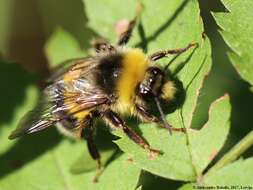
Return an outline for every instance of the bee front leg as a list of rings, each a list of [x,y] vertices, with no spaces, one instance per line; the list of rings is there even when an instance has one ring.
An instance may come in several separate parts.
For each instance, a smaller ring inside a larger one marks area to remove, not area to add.
[[[120,118],[118,114],[110,110],[106,110],[103,114],[103,119],[108,123],[111,128],[118,128],[122,129],[125,134],[132,140],[137,144],[146,150],[150,151],[149,152],[149,156],[151,159],[158,155],[159,154],[161,154],[161,151],[151,148],[149,144],[141,137],[134,131],[130,128],[126,126],[125,122]]]
[[[160,121],[162,120],[153,115],[148,111],[146,107],[136,104],[135,107],[136,107],[137,117],[141,119],[142,121],[146,122],[150,122],[157,123],[160,127],[168,129],[168,127],[164,125],[162,121]],[[169,124],[167,125],[171,128],[169,129],[173,131],[185,132],[185,128],[175,128],[171,127],[171,125]]]
[[[97,182],[99,177],[101,174],[101,164],[100,155],[98,150],[94,142],[94,128],[92,124],[84,129],[83,134],[84,138],[87,140],[87,144],[88,150],[91,156],[97,163],[96,174],[93,179],[94,182]]]
[[[195,43],[189,43],[187,47],[183,48],[168,50],[164,50],[156,52],[150,55],[149,58],[150,60],[155,61],[165,57],[170,54],[180,54],[186,51],[192,47],[195,47],[199,44]]]

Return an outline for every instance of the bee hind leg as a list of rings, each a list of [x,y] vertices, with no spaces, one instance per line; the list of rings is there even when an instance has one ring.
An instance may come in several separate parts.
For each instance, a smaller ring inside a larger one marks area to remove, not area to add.
[[[158,150],[151,148],[149,144],[141,137],[134,131],[130,128],[126,126],[125,122],[120,118],[118,114],[110,110],[106,110],[103,114],[103,119],[108,123],[111,128],[118,129],[118,128],[122,129],[125,134],[132,140],[141,147],[149,152],[149,156],[151,160],[152,159],[163,152],[159,151],[161,150]]]
[[[83,132],[83,137],[87,140],[87,144],[88,150],[91,156],[97,163],[96,173],[93,179],[93,182],[98,182],[98,179],[102,172],[101,168],[101,164],[100,155],[98,150],[94,142],[94,127],[91,125],[90,124]]]

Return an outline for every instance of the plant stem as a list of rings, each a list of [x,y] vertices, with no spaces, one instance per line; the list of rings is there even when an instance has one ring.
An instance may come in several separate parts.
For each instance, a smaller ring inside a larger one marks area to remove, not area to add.
[[[239,142],[226,154],[206,173],[205,176],[206,177],[215,172],[226,165],[235,160],[249,148],[253,143],[253,130],[248,134]]]

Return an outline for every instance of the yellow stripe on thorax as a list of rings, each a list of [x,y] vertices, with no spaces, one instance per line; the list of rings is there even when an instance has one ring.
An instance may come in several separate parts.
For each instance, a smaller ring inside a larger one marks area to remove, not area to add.
[[[123,54],[122,67],[122,73],[117,83],[117,90],[118,96],[117,109],[122,113],[129,113],[133,112],[134,107],[133,106],[133,98],[135,94],[135,89],[138,83],[139,83],[143,80],[145,73],[146,69],[148,66],[149,62],[147,58],[141,49],[132,49],[127,51],[127,52]]]

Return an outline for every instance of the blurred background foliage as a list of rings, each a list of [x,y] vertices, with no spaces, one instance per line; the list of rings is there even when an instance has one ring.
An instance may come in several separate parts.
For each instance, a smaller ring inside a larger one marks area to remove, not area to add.
[[[0,109],[0,134],[4,125],[11,122],[17,106],[23,104],[26,87],[36,81],[40,84],[39,80],[48,74],[49,68],[44,49],[46,42],[57,28],[61,27],[77,39],[81,48],[85,50],[89,47],[91,37],[96,36],[96,33],[87,27],[87,18],[84,7],[86,5],[80,0],[0,0],[0,61],[0,82],[1,86]],[[253,117],[252,118],[253,100],[253,93],[249,90],[250,85],[246,82],[242,80],[233,67],[226,54],[229,49],[224,42],[218,31],[219,30],[210,12],[216,12],[225,11],[225,9],[219,0],[199,0],[201,14],[204,24],[205,32],[211,41],[213,65],[211,73],[209,75],[201,92],[197,108],[197,113],[193,121],[194,125],[201,126],[206,122],[208,114],[208,109],[211,103],[225,93],[229,93],[232,105],[231,130],[226,145],[223,149],[224,152],[229,149],[252,129]],[[145,173],[143,189],[165,189],[170,185],[174,187],[179,187],[181,183],[157,177],[151,174]],[[60,137],[55,134],[51,134],[53,141],[49,144],[54,145],[59,141]],[[246,157],[253,154],[252,148],[242,156]],[[31,138],[20,142],[28,145]],[[36,141],[43,141],[43,136],[49,135],[45,133]],[[46,147],[42,147],[37,150],[42,153]],[[12,65],[13,62],[18,63],[19,66]]]

